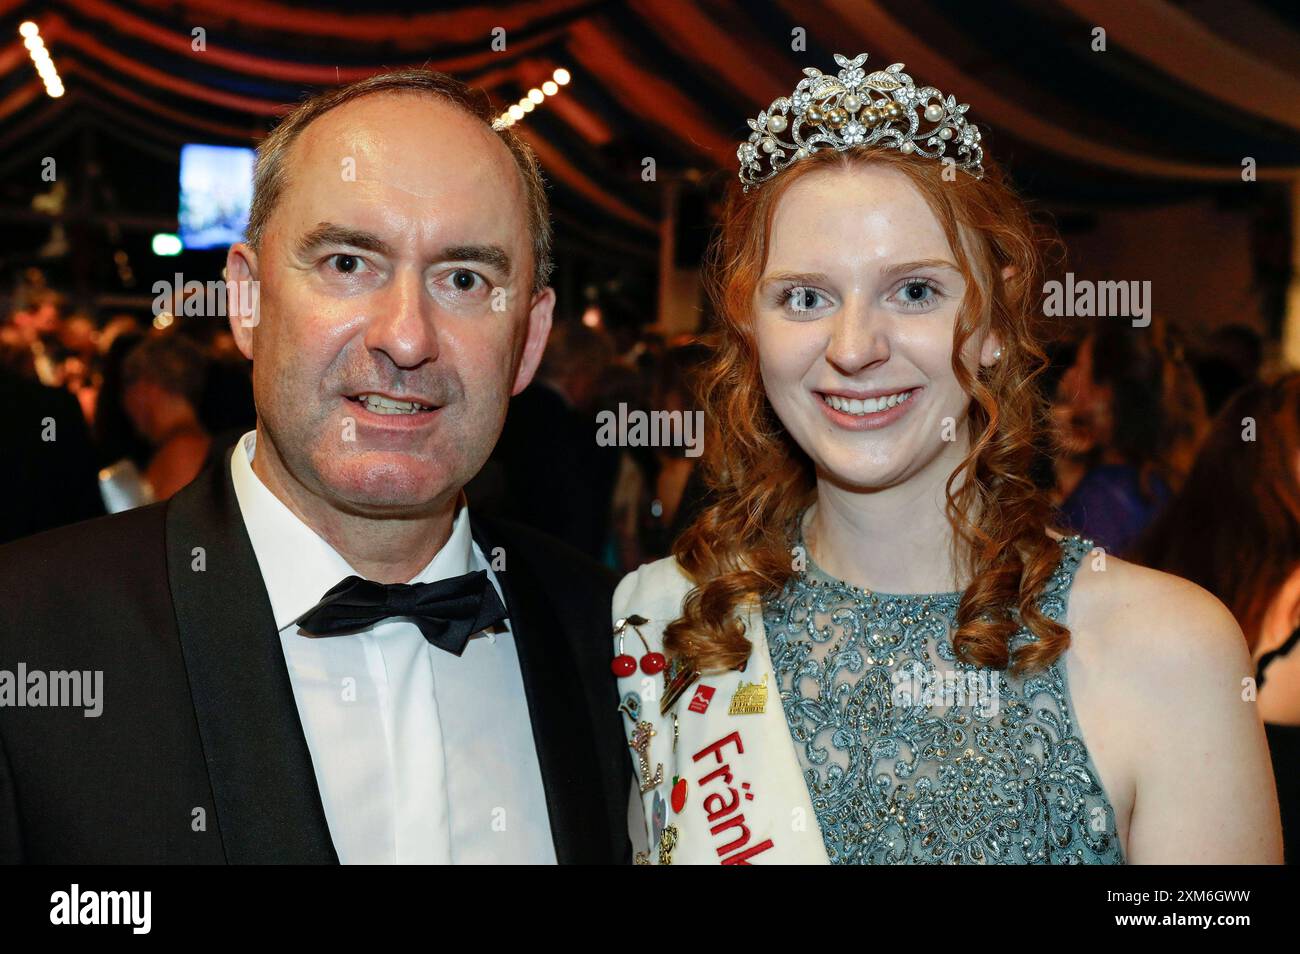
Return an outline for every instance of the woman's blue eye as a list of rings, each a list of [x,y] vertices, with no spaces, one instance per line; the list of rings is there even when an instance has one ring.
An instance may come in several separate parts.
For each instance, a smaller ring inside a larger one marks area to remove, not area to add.
[[[803,312],[815,310],[818,306],[822,298],[821,293],[812,288],[800,286],[786,290],[785,301],[794,312]]]
[[[902,302],[905,307],[916,308],[930,304],[934,296],[938,294],[938,290],[931,282],[922,280],[910,280],[901,287]]]

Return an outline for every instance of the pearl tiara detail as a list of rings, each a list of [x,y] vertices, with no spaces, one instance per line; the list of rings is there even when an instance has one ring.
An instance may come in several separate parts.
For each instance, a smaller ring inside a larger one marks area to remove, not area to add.
[[[739,177],[746,190],[769,179],[795,161],[826,147],[842,151],[855,146],[882,145],[907,154],[947,160],[978,179],[983,177],[981,137],[979,129],[963,117],[969,107],[931,87],[917,88],[901,62],[868,74],[862,68],[868,56],[864,52],[851,60],[837,53],[833,58],[841,68],[835,77],[807,67],[791,97],[780,97],[748,123],[753,133],[738,147]],[[949,143],[955,146],[956,157],[945,156]]]

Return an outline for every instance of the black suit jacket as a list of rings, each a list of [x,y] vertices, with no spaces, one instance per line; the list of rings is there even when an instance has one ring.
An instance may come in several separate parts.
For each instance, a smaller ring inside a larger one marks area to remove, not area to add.
[[[60,529],[0,547],[0,670],[103,671],[102,715],[88,719],[80,708],[0,707],[0,861],[12,863],[337,863],[265,587],[234,494],[227,454],[168,502]],[[561,863],[621,863],[631,860],[626,820],[631,773],[614,680],[609,672],[612,577],[598,566],[540,533],[472,516],[474,537],[489,558],[496,546],[505,549],[505,571],[498,573],[518,650],[557,857]],[[483,745],[491,745],[492,725],[483,725]]]

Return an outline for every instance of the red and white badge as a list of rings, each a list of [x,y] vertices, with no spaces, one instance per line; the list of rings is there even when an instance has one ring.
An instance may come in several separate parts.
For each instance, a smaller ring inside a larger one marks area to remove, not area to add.
[[[696,689],[693,697],[688,707],[689,711],[695,712],[701,714],[705,713],[715,692],[715,688],[707,685],[701,684]]]

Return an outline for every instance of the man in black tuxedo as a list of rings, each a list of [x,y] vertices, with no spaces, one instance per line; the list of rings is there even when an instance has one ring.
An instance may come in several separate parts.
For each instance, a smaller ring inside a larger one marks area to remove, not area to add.
[[[252,361],[258,426],[168,502],[20,540],[0,552],[0,861],[48,863],[450,862],[619,863],[632,860],[626,819],[631,772],[609,661],[610,576],[584,557],[541,534],[469,514],[461,489],[485,462],[501,430],[509,397],[530,383],[551,325],[548,216],[535,159],[514,135],[491,128],[489,107],[458,82],[426,71],[404,71],[320,95],[296,108],[260,147],[248,240],[229,251],[230,323],[240,348]]]

